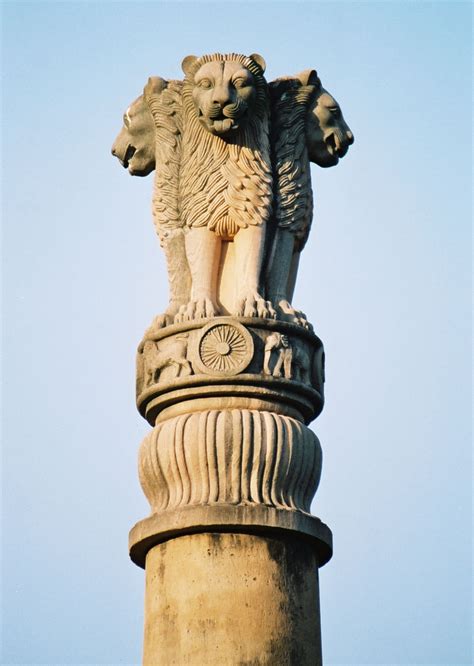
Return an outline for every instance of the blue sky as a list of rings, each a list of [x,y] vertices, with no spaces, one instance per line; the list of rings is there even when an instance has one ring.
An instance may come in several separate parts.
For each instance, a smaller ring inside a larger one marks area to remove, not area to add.
[[[314,169],[315,219],[311,237],[303,255],[295,302],[309,316],[327,349],[326,409],[313,425],[324,450],[323,476],[312,510],[333,529],[335,549],[332,561],[320,572],[323,644],[325,664],[471,664],[471,558],[470,349],[471,5],[463,2],[3,2],[3,426],[3,664],[138,664],[141,655],[144,576],[127,558],[128,529],[149,512],[135,472],[138,445],[149,428],[134,408],[134,351],[146,326],[166,305],[166,274],[150,218],[151,179],[131,178],[109,154],[125,108],[142,90],[149,75],[178,78],[183,56],[218,51],[259,52],[266,58],[268,79],[313,67],[340,103],[357,141],[336,169]]]

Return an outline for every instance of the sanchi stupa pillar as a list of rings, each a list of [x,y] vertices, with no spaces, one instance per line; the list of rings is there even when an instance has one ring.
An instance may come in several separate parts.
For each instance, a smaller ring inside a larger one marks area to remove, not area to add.
[[[314,69],[269,83],[264,79],[265,62],[260,55],[216,54],[183,60],[184,82],[150,77],[143,94],[128,109],[112,151],[133,175],[146,175],[155,169],[153,217],[167,261],[171,303],[164,314],[156,317],[139,345],[137,357],[137,405],[152,427],[139,449],[139,478],[152,512],[130,530],[131,559],[146,570],[144,665],[258,664],[307,666],[322,665],[318,571],[332,556],[332,536],[329,528],[309,511],[319,483],[322,458],[320,442],[307,425],[321,413],[324,400],[324,349],[305,316],[291,305],[299,257],[311,226],[312,210],[309,162],[332,167],[354,140],[333,97],[323,89]]]

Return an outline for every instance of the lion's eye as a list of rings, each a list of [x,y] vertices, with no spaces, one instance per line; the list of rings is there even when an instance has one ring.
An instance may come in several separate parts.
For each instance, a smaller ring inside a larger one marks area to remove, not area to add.
[[[233,79],[233,84],[236,89],[244,87],[249,84],[247,83],[246,79],[242,78],[238,78],[234,80]]]
[[[332,115],[336,118],[339,118],[341,114],[340,108],[338,107],[329,107],[329,110]]]
[[[202,88],[206,89],[210,89],[212,86],[212,84],[210,80],[208,79],[202,79],[199,83],[198,85]]]

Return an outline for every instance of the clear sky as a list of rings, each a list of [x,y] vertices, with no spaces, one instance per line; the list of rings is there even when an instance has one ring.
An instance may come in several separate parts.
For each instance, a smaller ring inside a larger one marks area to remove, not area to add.
[[[337,169],[313,170],[316,204],[314,228],[302,260],[295,304],[308,314],[327,349],[326,409],[313,426],[324,450],[323,476],[312,510],[334,530],[334,558],[321,572],[322,629],[325,664],[471,664],[470,594],[471,494],[469,355],[471,132],[470,66],[471,6],[466,2],[221,2],[3,2],[3,159],[4,321],[3,578],[4,664],[139,664],[142,640],[144,575],[127,558],[127,530],[149,512],[137,480],[136,457],[139,443],[149,428],[134,408],[134,351],[146,326],[166,305],[165,269],[150,219],[151,179],[131,178],[109,154],[125,108],[141,91],[149,75],[177,78],[183,56],[217,51],[258,52],[267,60],[269,79],[313,67],[340,103],[357,140]]]

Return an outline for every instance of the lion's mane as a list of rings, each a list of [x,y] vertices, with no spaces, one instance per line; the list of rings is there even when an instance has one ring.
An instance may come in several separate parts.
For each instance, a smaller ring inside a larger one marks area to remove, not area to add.
[[[272,178],[269,135],[269,116],[268,89],[261,67],[251,58],[237,54],[213,54],[200,57],[194,62],[185,77],[182,94],[183,110],[183,135],[180,179],[179,183],[181,216],[184,225],[191,227],[207,227],[223,238],[233,238],[240,228],[264,223],[271,215],[272,193]],[[238,61],[253,74],[256,84],[256,102],[247,123],[232,140],[227,141],[208,132],[199,121],[192,95],[195,74],[205,62]]]
[[[275,183],[274,216],[278,227],[288,229],[294,234],[298,242],[297,249],[302,249],[308,237],[312,220],[313,206],[310,166],[307,149],[306,128],[306,118],[309,106],[320,88],[319,78],[306,86],[297,78],[280,78],[270,84],[270,90],[272,106],[272,157]]]
[[[155,128],[155,145],[156,169],[152,202],[153,218],[157,232],[161,240],[168,234],[182,226],[179,210],[179,173],[181,161],[182,105],[181,97],[182,87],[182,81],[166,81],[158,77],[151,77],[144,89],[144,96],[154,120]]]

